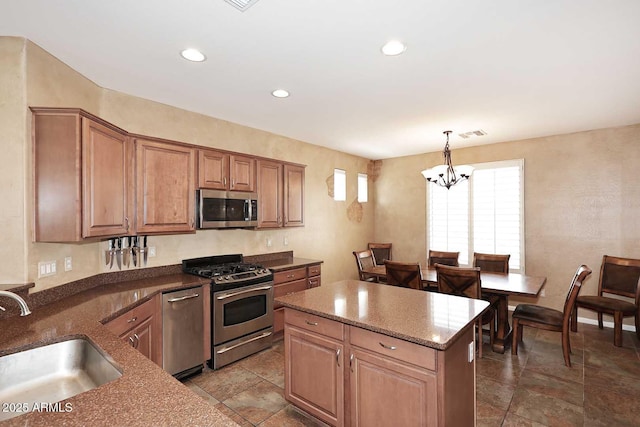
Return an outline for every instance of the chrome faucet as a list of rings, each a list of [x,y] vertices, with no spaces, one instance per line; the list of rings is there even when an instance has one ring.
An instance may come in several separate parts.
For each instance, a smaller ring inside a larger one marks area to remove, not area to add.
[[[31,314],[31,312],[27,304],[23,298],[13,292],[5,291],[0,290],[0,297],[3,296],[9,297],[13,299],[19,304],[21,312],[21,316],[26,316],[30,314]],[[4,307],[0,306],[0,310],[5,311]]]

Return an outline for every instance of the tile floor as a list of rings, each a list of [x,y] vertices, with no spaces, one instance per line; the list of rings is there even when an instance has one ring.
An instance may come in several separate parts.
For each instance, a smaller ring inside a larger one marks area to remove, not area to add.
[[[572,369],[564,366],[560,341],[560,334],[528,328],[524,329],[524,341],[519,347],[519,355],[511,356],[510,349],[504,354],[493,353],[486,341],[483,350],[484,357],[477,362],[477,426],[640,426],[640,342],[634,333],[624,331],[624,343],[622,348],[613,347],[613,329],[599,330],[596,326],[580,324],[578,333],[571,335],[572,349]],[[298,410],[286,402],[283,395],[284,381],[284,348],[281,339],[269,349],[216,371],[206,368],[202,374],[187,380],[185,384],[211,404],[242,426],[320,426],[324,424]]]

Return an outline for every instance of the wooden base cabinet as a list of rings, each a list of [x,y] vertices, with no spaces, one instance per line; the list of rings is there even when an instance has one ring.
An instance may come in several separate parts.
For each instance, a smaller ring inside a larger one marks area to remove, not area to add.
[[[154,298],[132,309],[126,313],[107,323],[105,326],[123,340],[136,349],[159,366],[162,367],[162,327],[161,302],[159,296],[155,296]]]
[[[285,395],[286,399],[302,409],[327,423],[336,426],[344,426],[344,346],[342,338],[342,325],[327,319],[311,316],[307,318],[289,310],[285,310],[285,316],[287,324],[285,331]]]
[[[274,275],[274,298],[290,294],[314,287],[320,286],[321,282],[321,266],[319,264],[310,266],[277,272]],[[277,338],[283,333],[284,327],[284,307],[275,301],[274,306],[274,334]]]
[[[291,403],[333,426],[471,426],[475,425],[475,362],[467,360],[469,344],[474,342],[473,324],[445,351],[438,350],[296,310],[285,307],[285,398]]]

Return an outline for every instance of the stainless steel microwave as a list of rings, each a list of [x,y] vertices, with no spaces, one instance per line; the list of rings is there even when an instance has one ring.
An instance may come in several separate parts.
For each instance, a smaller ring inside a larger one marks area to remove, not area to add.
[[[249,228],[258,226],[258,220],[257,193],[202,189],[197,191],[197,204],[196,208],[197,216],[197,227],[200,229],[223,228]]]

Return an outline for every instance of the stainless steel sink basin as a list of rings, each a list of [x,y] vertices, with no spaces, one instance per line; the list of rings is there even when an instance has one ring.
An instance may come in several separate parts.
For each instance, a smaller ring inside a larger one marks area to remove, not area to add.
[[[3,411],[0,411],[0,421],[23,414],[25,408],[32,411],[36,403],[41,406],[43,402],[54,403],[98,387],[119,378],[122,374],[114,361],[87,338],[72,337],[63,341],[15,353],[0,357],[0,401],[3,405]]]

